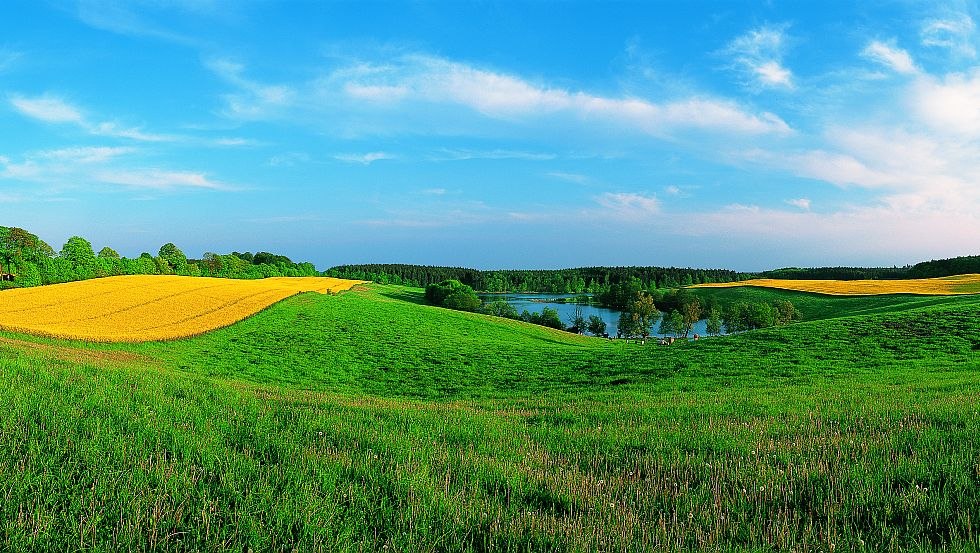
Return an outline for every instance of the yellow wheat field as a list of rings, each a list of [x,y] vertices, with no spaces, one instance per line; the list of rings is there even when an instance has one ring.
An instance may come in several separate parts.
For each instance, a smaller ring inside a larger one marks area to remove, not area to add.
[[[969,274],[941,278],[894,280],[853,280],[849,281],[831,280],[797,280],[775,279],[755,279],[738,282],[702,284],[693,287],[725,287],[748,286],[764,287],[832,295],[874,295],[897,294],[932,295],[948,295],[980,293],[980,274]]]
[[[318,277],[285,277],[256,280],[239,280],[197,277],[149,275],[145,276],[119,276],[32,288],[17,289],[0,292],[0,329],[63,338],[108,342],[134,342],[173,339],[191,336],[233,324],[283,299],[301,292],[333,293],[346,290],[363,281]]]

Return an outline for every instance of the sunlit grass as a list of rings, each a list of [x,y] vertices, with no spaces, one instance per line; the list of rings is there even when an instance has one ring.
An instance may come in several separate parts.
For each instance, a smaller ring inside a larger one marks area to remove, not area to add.
[[[298,295],[230,327],[182,341],[135,344],[93,344],[7,335],[0,348],[0,550],[403,551],[639,551],[662,550],[843,551],[977,550],[980,513],[980,325],[976,325],[980,300],[966,297],[868,316],[850,316],[660,348],[578,337],[524,324],[418,305],[416,290],[376,286],[335,297]],[[842,313],[869,307],[861,298],[832,298],[820,309]]]

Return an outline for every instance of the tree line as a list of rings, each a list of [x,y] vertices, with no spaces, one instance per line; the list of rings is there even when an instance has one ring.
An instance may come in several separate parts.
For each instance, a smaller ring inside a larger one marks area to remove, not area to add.
[[[880,280],[934,278],[966,274],[980,273],[980,256],[962,256],[951,258],[927,261],[900,267],[852,267],[784,268],[762,272],[758,276],[763,278],[807,280]]]
[[[70,237],[58,252],[37,236],[21,228],[0,226],[0,274],[5,275],[1,287],[28,287],[68,282],[108,276],[148,274],[166,274],[244,279],[254,279],[279,276],[316,276],[320,274],[312,264],[307,262],[296,263],[284,256],[266,252],[219,254],[208,252],[200,259],[190,259],[173,243],[164,244],[155,255],[144,253],[135,258],[123,257],[110,247],[104,247],[96,253],[89,241],[79,236]]]
[[[400,264],[374,264],[342,265],[330,268],[324,274],[328,276],[372,281],[382,284],[404,285],[422,288],[448,280],[456,280],[482,293],[520,293],[589,294],[608,297],[615,286],[620,286],[618,298],[602,302],[606,305],[622,308],[630,294],[621,292],[624,285],[643,290],[671,289],[696,284],[720,282],[732,282],[756,278],[840,280],[927,278],[980,272],[980,256],[965,256],[953,258],[929,261],[901,267],[825,267],[805,268],[789,267],[756,273],[742,272],[725,269],[707,269],[664,267],[588,267],[552,270],[481,270],[469,268]]]
[[[600,294],[618,283],[637,281],[643,289],[673,288],[704,283],[737,281],[750,278],[754,275],[723,269],[704,269],[665,267],[589,267],[553,270],[484,270],[456,267],[444,267],[398,264],[368,264],[364,265],[342,265],[326,270],[325,275],[333,277],[372,281],[383,284],[396,284],[423,288],[448,280],[455,280],[478,291],[487,293],[522,292],[535,292],[559,294],[575,293]]]

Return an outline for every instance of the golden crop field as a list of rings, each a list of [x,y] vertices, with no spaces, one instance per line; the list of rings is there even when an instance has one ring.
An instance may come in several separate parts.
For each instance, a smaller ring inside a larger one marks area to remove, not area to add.
[[[0,329],[63,338],[108,342],[135,342],[184,338],[233,324],[283,299],[301,292],[332,293],[347,290],[363,281],[318,277],[285,277],[251,280],[155,275],[111,277],[32,288],[17,289],[0,292]]]
[[[725,287],[748,286],[764,287],[832,295],[874,295],[897,294],[932,295],[948,295],[980,293],[980,273],[939,278],[895,280],[853,280],[849,281],[833,280],[754,279],[738,282],[701,284],[693,287]]]

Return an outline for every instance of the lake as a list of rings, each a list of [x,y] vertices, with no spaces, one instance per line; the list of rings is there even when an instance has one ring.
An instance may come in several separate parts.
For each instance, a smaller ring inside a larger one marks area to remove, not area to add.
[[[492,301],[503,300],[510,304],[520,313],[525,310],[531,313],[541,313],[544,308],[548,307],[557,311],[561,320],[568,326],[574,316],[577,307],[581,307],[586,320],[593,315],[599,316],[607,324],[607,333],[611,336],[616,336],[620,311],[594,305],[556,302],[547,300],[566,299],[582,296],[579,294],[481,294],[480,298],[484,301]],[[705,319],[694,324],[690,336],[696,333],[703,336],[707,335]],[[660,337],[664,335],[658,333],[660,321],[653,326],[651,335]]]

